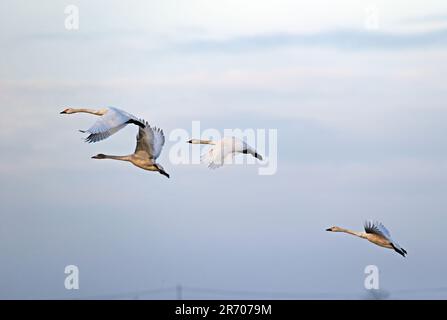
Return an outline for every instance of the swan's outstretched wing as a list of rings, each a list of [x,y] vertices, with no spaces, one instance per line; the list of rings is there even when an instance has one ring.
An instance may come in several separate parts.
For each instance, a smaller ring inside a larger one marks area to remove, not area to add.
[[[388,240],[393,249],[397,252],[404,257],[407,253],[407,251],[401,247],[398,243],[393,240],[390,233],[382,223],[378,222],[367,221],[366,223],[365,221],[365,232],[368,233],[375,234],[383,237]]]
[[[201,156],[201,162],[206,164],[210,169],[215,169],[221,167],[225,162],[225,154],[221,148],[219,146],[218,148],[214,147],[207,152]],[[232,155],[227,155],[230,156]]]
[[[105,114],[98,119],[91,128],[86,131],[91,134],[84,140],[89,143],[101,141],[105,139],[112,135],[123,128],[128,124],[132,123],[144,128],[144,124],[138,119],[134,116],[122,110],[116,108],[110,107]]]
[[[137,143],[135,153],[136,154],[142,155],[154,160],[158,158],[161,153],[165,140],[163,130],[155,127],[151,127],[147,122],[143,122],[145,123],[145,128],[139,128],[139,132],[137,136]]]
[[[385,227],[382,223],[375,221],[366,221],[364,226],[366,234],[367,233],[369,233],[378,235],[383,237],[390,241],[392,241],[392,239],[390,233]]]
[[[220,167],[230,160],[235,156],[234,152],[240,148],[239,144],[241,143],[238,139],[232,138],[224,138],[223,140],[217,141],[213,147],[209,149],[206,153],[201,156],[201,161],[207,165],[211,169],[215,169]]]

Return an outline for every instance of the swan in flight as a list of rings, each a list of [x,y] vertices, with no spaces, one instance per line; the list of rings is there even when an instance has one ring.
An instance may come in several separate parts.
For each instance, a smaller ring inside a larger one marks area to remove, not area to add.
[[[330,228],[326,229],[326,231],[337,232],[342,232],[350,234],[367,240],[379,246],[386,248],[393,249],[397,252],[404,257],[407,253],[406,250],[399,246],[399,244],[392,239],[389,231],[385,227],[382,223],[378,222],[367,221],[364,225],[365,232],[359,232],[353,231],[335,226]]]
[[[213,147],[206,153],[201,156],[201,160],[208,165],[209,168],[214,169],[220,167],[228,160],[234,158],[236,153],[250,154],[259,160],[263,160],[262,156],[258,154],[256,150],[251,147],[243,141],[237,138],[233,137],[226,137],[217,141],[205,140],[193,139],[188,141],[188,143],[195,144],[204,144],[213,145]]]
[[[116,108],[110,107],[99,110],[94,110],[82,108],[68,108],[59,113],[61,114],[88,113],[96,115],[101,117],[94,123],[94,125],[87,130],[79,130],[83,133],[87,133],[91,134],[84,141],[91,143],[100,141],[105,139],[123,128],[128,124],[133,124],[137,125],[141,128],[145,127],[144,123],[131,114]]]
[[[156,171],[168,178],[170,177],[169,175],[160,164],[156,163],[156,159],[160,156],[165,140],[165,139],[162,129],[151,127],[146,121],[144,129],[140,127],[137,137],[137,143],[135,151],[133,154],[125,156],[114,156],[101,154],[91,157],[94,159],[111,159],[131,162],[134,165],[145,170],[152,171]]]

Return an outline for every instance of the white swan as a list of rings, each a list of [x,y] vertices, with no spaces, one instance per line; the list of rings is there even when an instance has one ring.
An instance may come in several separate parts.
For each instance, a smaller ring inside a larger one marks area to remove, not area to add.
[[[133,154],[125,156],[114,156],[101,154],[91,157],[94,159],[111,159],[131,162],[134,165],[145,170],[152,171],[156,171],[168,178],[170,177],[169,175],[160,164],[156,163],[156,159],[160,156],[165,141],[165,138],[162,130],[151,126],[146,121],[144,129],[140,127],[137,137],[137,143],[135,151]]]
[[[257,158],[257,159],[262,160],[262,156],[258,154],[256,150],[251,147],[243,141],[237,138],[233,137],[226,137],[222,139],[217,141],[205,140],[193,139],[188,141],[188,143],[195,144],[204,144],[213,145],[213,147],[206,153],[201,156],[201,160],[208,165],[209,168],[214,169],[219,167],[223,165],[230,157],[234,158],[235,154],[238,153],[250,154]]]
[[[382,223],[378,222],[367,221],[364,226],[365,232],[359,232],[353,231],[335,226],[330,228],[326,229],[326,231],[338,232],[342,232],[350,234],[367,240],[379,246],[386,248],[393,249],[404,257],[407,253],[399,244],[392,239],[389,231],[385,227]]]
[[[145,126],[143,122],[132,115],[122,110],[112,107],[99,110],[94,110],[82,108],[68,108],[59,113],[62,114],[87,113],[96,115],[101,117],[94,123],[92,127],[87,130],[79,130],[83,133],[88,132],[90,135],[84,141],[91,143],[100,141],[105,139],[123,128],[128,124],[134,124],[140,127],[144,128]]]

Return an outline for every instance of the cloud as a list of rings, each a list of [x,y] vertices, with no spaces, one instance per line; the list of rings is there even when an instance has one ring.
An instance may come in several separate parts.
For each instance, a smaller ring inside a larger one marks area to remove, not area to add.
[[[428,27],[418,28],[409,27],[404,25],[412,23],[417,25],[424,22],[447,22],[447,16],[439,15],[408,19],[394,31],[357,29],[338,29],[313,32],[300,32],[256,33],[249,35],[232,36],[224,38],[218,38],[186,29],[178,30],[174,33],[170,32],[148,32],[142,29],[128,30],[113,30],[98,32],[78,32],[67,36],[67,32],[51,33],[32,33],[15,38],[14,44],[18,44],[28,40],[35,43],[59,43],[91,46],[93,42],[112,45],[121,50],[136,50],[146,55],[150,53],[159,55],[185,53],[229,52],[235,53],[256,50],[267,50],[285,47],[330,48],[349,50],[401,50],[426,48],[431,47],[444,49],[447,45],[447,24],[441,24],[433,28]]]
[[[402,19],[401,22],[410,24],[415,23],[437,22],[447,22],[447,14],[445,13],[441,13],[439,14],[430,14],[418,16]]]
[[[184,45],[185,49],[193,51],[232,51],[255,50],[270,48],[285,47],[329,47],[341,49],[357,49],[355,50],[367,49],[371,50],[380,49],[395,50],[428,47],[445,47],[447,44],[447,29],[436,30],[436,31],[412,33],[397,33],[355,30],[348,30],[328,31],[313,33],[283,33],[267,35],[260,35],[230,38],[223,40],[204,40],[192,42]]]

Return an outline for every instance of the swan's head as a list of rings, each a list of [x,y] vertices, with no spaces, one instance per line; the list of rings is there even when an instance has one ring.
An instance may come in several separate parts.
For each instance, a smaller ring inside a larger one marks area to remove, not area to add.
[[[194,144],[209,144],[213,145],[214,143],[210,140],[204,140],[196,139],[192,139],[188,141],[187,142],[187,143]]]
[[[94,156],[93,155],[92,159],[105,159],[106,157],[106,155],[102,154],[98,154]]]
[[[68,108],[64,109],[64,110],[59,113],[61,114],[70,114],[74,112],[74,109],[70,108]]]
[[[341,228],[337,227],[338,226],[335,226],[331,227],[325,230],[327,231],[336,232],[340,232],[342,231]]]

